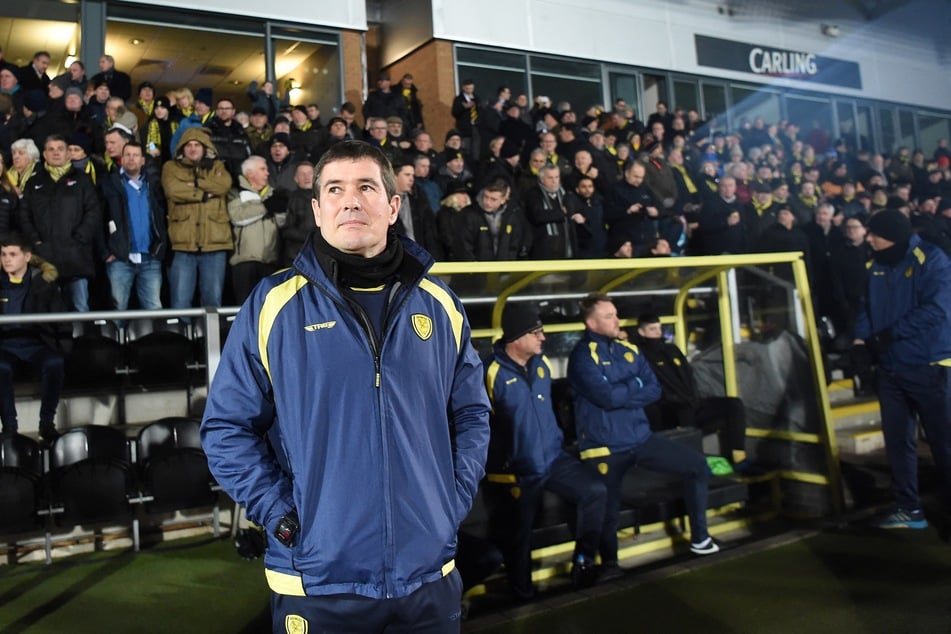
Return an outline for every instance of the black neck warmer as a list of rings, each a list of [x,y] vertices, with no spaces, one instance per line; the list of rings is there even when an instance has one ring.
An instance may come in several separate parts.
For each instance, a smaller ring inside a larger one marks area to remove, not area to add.
[[[900,263],[908,249],[909,244],[907,240],[902,243],[897,243],[888,248],[876,251],[872,251],[872,258],[877,262],[881,264],[893,267]]]
[[[402,265],[404,257],[403,246],[392,228],[388,231],[386,248],[378,255],[368,258],[358,255],[345,253],[328,244],[319,230],[313,232],[312,243],[320,264],[324,271],[337,285],[350,287],[367,288],[378,286],[396,275]]]

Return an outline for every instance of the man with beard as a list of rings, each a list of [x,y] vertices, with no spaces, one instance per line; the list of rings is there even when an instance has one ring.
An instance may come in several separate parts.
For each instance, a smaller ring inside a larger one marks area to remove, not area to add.
[[[607,258],[607,235],[604,222],[604,200],[600,193],[596,191],[595,183],[590,176],[582,176],[578,179],[574,190],[566,195],[565,202],[569,220],[575,224],[575,229],[578,245],[577,258]]]

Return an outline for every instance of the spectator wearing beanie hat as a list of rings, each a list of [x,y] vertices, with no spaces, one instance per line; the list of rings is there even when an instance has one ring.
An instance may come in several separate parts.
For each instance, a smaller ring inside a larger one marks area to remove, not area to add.
[[[543,354],[544,334],[537,310],[526,303],[508,303],[502,315],[503,337],[494,344],[492,355],[485,361],[486,385],[493,409],[485,494],[490,506],[492,537],[501,547],[512,592],[520,600],[531,599],[535,593],[531,578],[531,530],[539,500],[546,488],[576,507],[575,527],[576,543],[570,579],[576,588],[592,586],[597,580],[597,570],[594,564],[604,520],[607,491],[600,479],[575,456],[564,451],[562,434],[552,407],[552,375],[550,363]]]
[[[877,527],[922,529],[927,527],[918,492],[916,433],[918,420],[924,429],[937,470],[942,494],[941,514],[946,522],[951,516],[951,369],[951,276],[951,260],[937,247],[914,234],[909,219],[899,211],[888,209],[871,216],[868,228],[868,240],[873,250],[873,261],[869,270],[868,292],[857,316],[854,345],[859,354],[874,360],[878,364],[877,384],[887,456],[892,475],[895,498],[895,509],[875,522]]]

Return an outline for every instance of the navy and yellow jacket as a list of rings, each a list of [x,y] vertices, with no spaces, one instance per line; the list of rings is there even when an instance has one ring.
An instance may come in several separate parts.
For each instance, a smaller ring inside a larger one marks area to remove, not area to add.
[[[567,377],[573,392],[575,417],[579,445],[582,459],[595,458],[635,448],[644,443],[651,434],[649,422],[643,408],[661,397],[661,388],[646,359],[635,345],[618,339],[611,339],[586,330],[584,336],[575,346],[569,358]]]
[[[520,477],[545,475],[562,450],[563,435],[555,417],[551,397],[551,366],[544,355],[534,355],[525,367],[520,366],[507,355],[501,342],[496,342],[493,354],[486,362],[486,385],[492,406],[490,443],[487,480],[499,482],[515,482]]]
[[[951,261],[940,248],[913,235],[905,255],[898,265],[893,267],[872,260],[869,264],[868,291],[857,313],[854,337],[866,341],[883,333],[892,342],[878,350],[880,366],[895,369],[939,363],[943,365],[951,365]]]
[[[425,274],[433,260],[413,242],[404,239],[405,256],[399,283],[395,283],[383,337],[378,345],[318,261],[310,242],[300,251],[291,268],[263,279],[242,307],[229,334],[208,399],[201,432],[211,471],[224,490],[247,509],[248,519],[264,527],[269,540],[265,561],[270,589],[284,595],[355,594],[377,599],[402,597],[452,571],[458,526],[467,514],[484,471],[489,432],[489,406],[484,387],[482,365],[470,342],[470,329],[460,302],[441,282]],[[282,516],[296,507],[301,529],[290,549],[271,538]]]

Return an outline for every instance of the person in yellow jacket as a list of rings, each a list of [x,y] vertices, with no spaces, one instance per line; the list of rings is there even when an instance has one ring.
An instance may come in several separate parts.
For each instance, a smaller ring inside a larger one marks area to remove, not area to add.
[[[191,308],[197,282],[202,306],[220,306],[228,253],[233,247],[226,197],[231,188],[233,179],[222,161],[216,159],[216,153],[208,132],[203,128],[196,127],[185,130],[176,146],[173,159],[163,166],[162,183],[168,202],[168,231],[173,257],[169,272],[169,280],[172,308]]]

